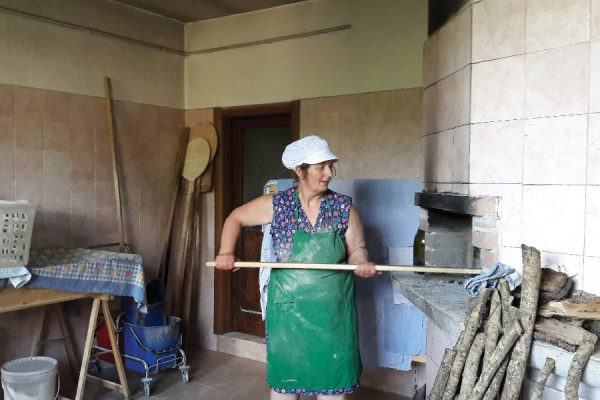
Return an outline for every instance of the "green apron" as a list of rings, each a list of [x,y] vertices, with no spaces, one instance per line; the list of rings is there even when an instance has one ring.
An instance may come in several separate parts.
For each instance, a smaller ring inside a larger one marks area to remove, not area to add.
[[[348,388],[358,384],[361,369],[354,299],[355,289],[352,271],[284,269],[272,269],[269,284],[266,325],[268,337],[267,344],[267,379],[269,386],[279,389],[291,390],[322,391]],[[308,233],[296,228],[292,243],[291,261],[299,263],[339,263],[345,260],[345,247],[337,228],[330,232]],[[331,210],[327,197],[324,198],[331,217]],[[299,213],[296,209],[296,222]]]

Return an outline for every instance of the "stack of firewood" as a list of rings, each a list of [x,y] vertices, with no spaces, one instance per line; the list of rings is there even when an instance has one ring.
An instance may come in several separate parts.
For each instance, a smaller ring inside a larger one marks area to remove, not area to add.
[[[517,400],[520,394],[533,338],[569,344],[571,351],[576,351],[568,376],[565,391],[566,400],[576,399],[582,372],[593,349],[597,337],[584,329],[563,321],[544,319],[535,320],[538,313],[538,300],[548,301],[539,310],[540,315],[556,312],[559,306],[552,304],[558,302],[564,306],[563,299],[571,290],[572,282],[566,275],[541,268],[539,250],[523,245],[523,279],[520,293],[511,293],[507,282],[502,278],[495,289],[483,289],[478,297],[471,302],[469,311],[464,323],[465,327],[454,347],[446,350],[428,400],[475,400],[486,399]],[[533,389],[532,399],[540,399],[547,379],[554,368],[554,360],[548,358]],[[569,325],[570,330],[563,330],[565,337],[555,338],[555,324]],[[514,305],[519,300],[518,307]]]

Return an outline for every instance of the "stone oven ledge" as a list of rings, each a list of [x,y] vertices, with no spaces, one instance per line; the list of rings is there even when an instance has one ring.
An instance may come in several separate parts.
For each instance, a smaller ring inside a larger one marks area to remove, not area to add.
[[[447,275],[426,276],[409,273],[392,273],[393,291],[404,296],[426,315],[429,321],[437,325],[438,331],[449,336],[445,340],[431,339],[428,331],[427,343],[438,342],[455,343],[464,326],[463,322],[466,316],[469,298],[462,286],[463,277]],[[573,354],[548,343],[534,340],[532,346],[527,377],[533,380],[544,364],[546,357],[551,357],[557,362],[553,375],[549,378],[547,383],[548,389],[556,395],[560,394],[564,385]],[[587,399],[600,399],[600,350],[597,350],[592,356],[585,370],[580,387],[581,397]],[[428,382],[431,372],[427,370]],[[437,371],[437,365],[433,365]]]

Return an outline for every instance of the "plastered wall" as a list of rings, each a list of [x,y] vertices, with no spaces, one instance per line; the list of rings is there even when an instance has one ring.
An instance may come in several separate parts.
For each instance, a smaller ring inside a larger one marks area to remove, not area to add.
[[[190,52],[277,38],[351,24],[349,29],[312,36],[187,56],[185,66],[186,108],[191,109],[220,106],[230,106],[280,102],[301,99],[403,88],[421,87],[422,44],[426,37],[427,2],[408,0],[380,0],[373,2],[354,0],[310,0],[305,2],[258,12],[193,23],[186,26],[186,51]]]

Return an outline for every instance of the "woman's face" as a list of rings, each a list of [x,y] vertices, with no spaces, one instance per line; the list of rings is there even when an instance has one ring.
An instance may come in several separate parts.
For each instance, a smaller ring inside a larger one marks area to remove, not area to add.
[[[335,160],[330,160],[316,164],[311,164],[304,175],[298,166],[297,168],[297,172],[300,184],[305,186],[307,189],[319,192],[325,192],[328,188],[330,180],[334,177],[334,166]]]

